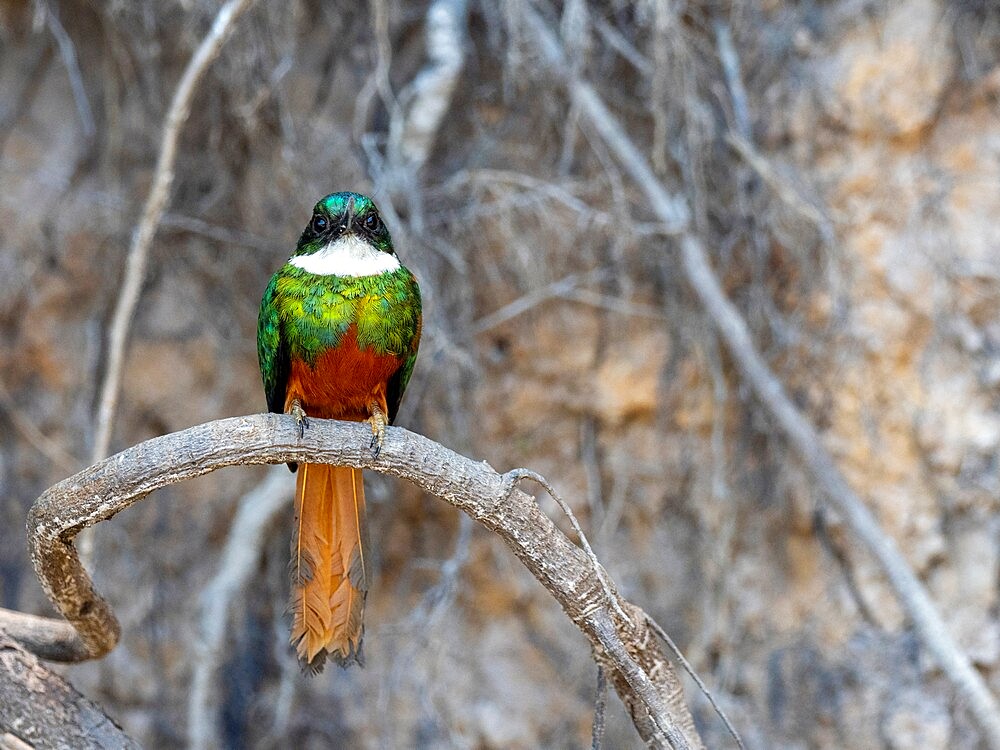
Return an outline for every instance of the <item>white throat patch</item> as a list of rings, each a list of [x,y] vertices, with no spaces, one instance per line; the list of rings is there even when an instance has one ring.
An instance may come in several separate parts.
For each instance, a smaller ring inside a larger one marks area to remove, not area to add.
[[[354,277],[370,276],[397,270],[401,267],[398,259],[395,255],[378,250],[354,234],[347,234],[328,244],[313,254],[291,257],[289,263],[310,273],[320,275],[332,275]]]

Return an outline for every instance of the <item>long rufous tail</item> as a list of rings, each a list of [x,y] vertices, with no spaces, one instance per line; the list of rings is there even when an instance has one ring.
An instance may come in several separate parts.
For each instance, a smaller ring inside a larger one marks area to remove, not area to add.
[[[293,619],[290,639],[304,667],[316,673],[322,669],[328,656],[344,666],[356,661],[360,664],[364,605],[368,587],[362,540],[365,532],[365,505],[362,472],[358,469],[317,464],[300,464],[297,473],[294,532],[291,547],[292,598],[291,605]]]

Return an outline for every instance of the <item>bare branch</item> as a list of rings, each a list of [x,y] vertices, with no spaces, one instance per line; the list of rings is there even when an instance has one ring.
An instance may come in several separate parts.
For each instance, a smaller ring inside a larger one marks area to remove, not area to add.
[[[14,399],[2,384],[0,384],[0,409],[6,413],[12,424],[25,440],[62,471],[69,472],[77,470],[83,462],[71,455],[60,443],[44,434],[17,406]]]
[[[797,410],[780,382],[756,350],[744,319],[725,295],[701,242],[688,229],[680,238],[684,272],[745,379],[811,473],[824,494],[844,518],[847,525],[877,561],[914,626],[923,646],[932,654],[970,710],[991,748],[1000,749],[1000,706],[982,678],[948,632],[942,618],[928,592],[899,551],[893,539],[883,531],[870,510],[848,484],[811,423]],[[687,227],[689,212],[684,198],[669,194],[621,125],[588,83],[572,76],[556,37],[535,12],[526,10],[539,47],[550,68],[562,76],[571,96],[580,108],[581,116],[591,124],[645,195],[653,211],[666,223]]]
[[[602,666],[598,666],[595,696],[594,716],[592,726],[592,750],[601,750],[602,746],[606,723],[606,710],[607,682],[605,673]]]
[[[86,653],[81,650],[78,635],[69,623],[45,617],[41,617],[21,612],[0,608],[0,633],[4,633],[15,640],[30,652],[44,659],[65,662],[79,661],[87,658]]]
[[[405,199],[408,211],[406,231],[421,238],[425,228],[422,192],[416,188],[419,182],[419,174],[430,155],[442,123],[451,105],[452,97],[464,65],[467,30],[467,0],[434,0],[426,11],[425,34],[428,62],[394,100],[387,94],[382,95],[391,116],[384,160],[373,150],[370,167],[378,187],[389,192],[389,200],[380,202],[392,226],[404,228],[394,203]],[[378,63],[388,69],[388,51],[387,31],[378,35]],[[375,18],[384,24],[385,13],[384,3],[375,2]],[[388,90],[388,76],[384,75],[378,78]]]
[[[533,471],[525,469],[515,469],[508,472],[504,475],[513,485],[523,479],[528,479],[542,486],[568,518],[603,587],[614,610],[622,619],[631,624],[629,616],[620,606],[612,590],[606,574],[570,506],[544,477]]]
[[[526,294],[497,310],[484,316],[472,324],[472,333],[477,335],[500,325],[550,299],[571,293],[578,284],[597,281],[607,275],[607,269],[600,268],[584,274],[578,273],[573,273]]]
[[[697,673],[670,636],[657,622],[647,615],[649,625],[654,631],[667,645],[685,671],[697,685],[725,726],[728,731],[735,741],[740,750],[746,750],[742,738],[728,717]]]
[[[129,737],[96,705],[81,695],[60,677],[41,665],[36,656],[26,651],[0,628],[0,748],[14,750],[37,748],[76,748],[80,750],[108,749],[131,750],[140,746]]]
[[[452,94],[464,64],[464,44],[466,37],[466,0],[434,0],[427,10],[425,31],[429,61],[411,83],[400,93],[396,112],[391,122],[389,135],[390,163],[405,167],[410,174],[416,175],[428,158],[440,125],[451,103]]]
[[[718,53],[732,102],[735,132],[746,141],[752,142],[752,126],[747,94],[742,79],[739,58],[734,45],[730,25],[720,20],[716,20],[713,25]]]
[[[620,598],[611,580],[601,580],[585,551],[574,545],[539,509],[533,498],[514,487],[510,478],[402,428],[389,428],[379,459],[369,451],[370,432],[365,424],[314,419],[301,441],[293,417],[269,414],[219,420],[146,441],[88,468],[50,488],[34,504],[29,515],[29,547],[37,575],[52,601],[78,632],[74,651],[82,658],[99,658],[117,644],[120,627],[108,603],[97,593],[73,546],[73,539],[83,529],[115,515],[157,489],[228,466],[308,461],[376,470],[412,481],[424,490],[446,500],[501,537],[589,639],[599,664],[604,666],[644,740],[652,747],[695,748],[702,747],[684,700],[681,685],[640,609]],[[630,614],[626,619],[617,614],[619,608]]]
[[[80,68],[77,58],[75,46],[58,17],[44,0],[36,0],[36,9],[44,18],[44,22],[56,41],[62,61],[70,81],[71,89],[80,119],[84,137],[89,141],[95,136],[96,128],[92,108],[86,93]]]
[[[165,119],[157,165],[140,221],[134,232],[126,262],[125,275],[109,330],[107,365],[100,393],[92,456],[92,461],[97,461],[106,456],[109,448],[114,417],[120,391],[126,341],[144,279],[149,248],[164,213],[174,175],[174,167],[181,128],[187,119],[194,93],[202,76],[216,57],[231,31],[233,23],[251,4],[253,0],[230,0],[219,11],[210,30],[199,46],[185,70],[175,92]]]

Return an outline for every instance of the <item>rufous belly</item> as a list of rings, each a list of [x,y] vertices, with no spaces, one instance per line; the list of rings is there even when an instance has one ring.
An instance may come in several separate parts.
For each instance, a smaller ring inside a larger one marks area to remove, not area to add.
[[[401,358],[393,354],[380,355],[370,348],[360,349],[357,343],[356,329],[353,325],[341,339],[338,345],[327,350],[318,356],[313,366],[293,356],[286,390],[285,411],[289,410],[294,399],[298,399],[308,417],[365,421],[371,416],[370,404],[375,403],[387,414],[386,393],[388,381],[402,364]]]

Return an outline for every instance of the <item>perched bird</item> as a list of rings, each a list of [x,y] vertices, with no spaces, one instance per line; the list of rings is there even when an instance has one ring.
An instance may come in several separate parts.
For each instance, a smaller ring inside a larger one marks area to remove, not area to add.
[[[294,415],[301,437],[310,417],[370,422],[372,429],[371,449],[378,455],[386,425],[393,422],[415,362],[421,331],[421,296],[415,279],[395,255],[390,235],[371,199],[353,192],[339,192],[320,199],[290,258],[272,277],[264,293],[259,314],[257,340],[259,363],[269,411]],[[359,469],[308,463],[288,466],[297,473],[292,560],[291,641],[304,668],[319,672],[328,656],[343,666],[361,661],[363,616],[369,573],[365,556],[365,506],[362,473]]]

